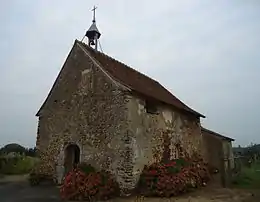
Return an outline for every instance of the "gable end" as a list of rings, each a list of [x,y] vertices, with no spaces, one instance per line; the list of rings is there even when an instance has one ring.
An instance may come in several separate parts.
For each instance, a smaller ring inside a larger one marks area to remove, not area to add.
[[[110,74],[106,72],[98,62],[98,61],[91,56],[88,52],[88,51],[83,48],[78,42],[77,40],[76,40],[65,61],[57,77],[54,82],[54,83],[45,100],[40,108],[36,114],[36,116],[40,116],[41,113],[44,108],[50,99],[51,95],[53,94],[58,83],[62,73],[73,51],[76,47],[76,46],[81,50],[79,51],[83,51],[85,56],[91,59],[95,66],[97,66],[104,74],[106,76],[111,80],[113,84],[120,88],[124,90],[131,91],[131,89],[115,80]],[[84,73],[86,73],[85,71]]]

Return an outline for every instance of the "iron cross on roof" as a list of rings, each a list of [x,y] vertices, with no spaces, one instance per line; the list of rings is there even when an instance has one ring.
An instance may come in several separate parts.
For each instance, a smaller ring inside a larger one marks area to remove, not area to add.
[[[95,21],[95,10],[98,8],[94,6],[92,10],[93,12],[93,24]]]

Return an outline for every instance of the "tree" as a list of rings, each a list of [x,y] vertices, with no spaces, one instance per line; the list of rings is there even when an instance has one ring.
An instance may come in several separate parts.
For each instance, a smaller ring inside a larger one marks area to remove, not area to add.
[[[26,152],[26,148],[20,145],[15,143],[13,143],[5,145],[2,149],[1,147],[1,153],[5,153],[7,154],[13,152],[17,153],[22,154]]]

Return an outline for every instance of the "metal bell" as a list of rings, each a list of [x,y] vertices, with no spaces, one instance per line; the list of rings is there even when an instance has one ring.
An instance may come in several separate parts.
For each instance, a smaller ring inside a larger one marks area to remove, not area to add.
[[[95,43],[93,39],[91,39],[90,44],[91,45],[95,45]]]

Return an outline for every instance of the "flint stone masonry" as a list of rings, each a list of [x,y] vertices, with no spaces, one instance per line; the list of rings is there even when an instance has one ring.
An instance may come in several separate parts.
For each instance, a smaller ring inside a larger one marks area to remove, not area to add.
[[[127,133],[127,111],[126,107],[127,99],[123,91],[121,91],[100,71],[79,47],[75,45],[68,57],[62,70],[54,87],[54,91],[47,101],[39,116],[39,123],[37,147],[38,147],[42,157],[49,163],[53,163],[53,167],[63,166],[64,155],[64,151],[67,145],[71,143],[75,143],[79,145],[80,151],[80,161],[89,163],[98,169],[104,169],[109,170],[118,178],[120,182],[123,180],[119,171],[119,167],[128,168],[124,164],[124,154],[118,151],[127,151],[127,146],[124,139]],[[61,160],[57,159],[61,156],[63,156]]]
[[[90,164],[99,170],[104,169],[112,172],[118,182],[123,193],[126,194],[135,188],[144,165],[149,165],[155,162],[162,160],[165,147],[165,134],[170,141],[169,148],[169,157],[172,159],[191,154],[201,152],[201,137],[200,122],[199,118],[183,114],[179,111],[162,104],[158,104],[158,114],[150,114],[146,113],[144,98],[128,92],[104,73],[93,59],[75,42],[73,47],[52,89],[43,106],[38,113],[39,119],[37,138],[37,145],[43,165],[45,165],[45,172],[52,175],[59,181],[60,181],[64,171],[65,150],[68,145],[75,144],[80,148],[80,162],[85,162]],[[184,152],[179,149],[180,145],[184,150]]]
[[[218,133],[217,135],[213,132],[206,129],[202,129],[203,145],[203,151],[205,159],[205,160],[209,165],[211,167],[219,170],[219,172],[213,176],[213,181],[218,185],[225,186],[223,187],[228,187],[232,184],[231,183],[232,180],[230,176],[232,176],[232,171],[234,168],[234,157],[232,149],[232,140],[229,138],[224,136],[220,137]]]
[[[135,152],[142,155],[136,155],[133,159],[133,182],[136,184],[145,165],[150,165],[153,163],[161,161],[164,153],[165,135],[167,135],[170,142],[169,146],[170,154],[169,159],[175,159],[180,157],[191,156],[194,154],[201,154],[202,148],[202,139],[199,118],[195,118],[183,115],[177,111],[175,111],[164,105],[158,105],[158,114],[150,114],[146,112],[144,99],[133,95],[128,103],[128,115],[129,131],[131,131],[131,135],[135,141]],[[183,153],[178,147],[178,145],[184,149]]]

